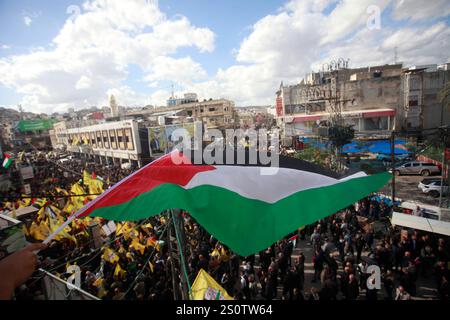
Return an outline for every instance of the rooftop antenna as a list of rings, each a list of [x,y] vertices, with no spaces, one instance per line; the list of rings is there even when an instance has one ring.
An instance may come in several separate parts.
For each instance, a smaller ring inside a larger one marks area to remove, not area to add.
[[[397,45],[394,49],[394,64],[397,64],[398,58],[398,49]]]
[[[20,113],[20,119],[23,120],[23,108],[21,104],[19,104],[18,107],[18,109]]]

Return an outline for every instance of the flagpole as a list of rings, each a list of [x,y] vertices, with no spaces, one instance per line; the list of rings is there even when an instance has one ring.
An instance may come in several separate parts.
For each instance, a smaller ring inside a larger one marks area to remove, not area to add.
[[[186,263],[184,249],[182,244],[185,240],[184,233],[184,223],[182,219],[180,219],[180,209],[170,210],[175,230],[175,233],[178,245],[179,252],[180,258],[180,262],[182,275],[181,279],[182,287],[182,300],[190,300],[191,286],[189,280]]]
[[[174,256],[175,258],[174,250],[172,242],[172,234],[173,232],[172,227],[174,227],[174,221],[169,211],[168,218],[171,219],[171,223],[172,225],[168,227],[167,238],[169,239],[167,240],[170,256],[170,265],[172,278],[173,296],[174,300],[179,300],[179,292],[177,283],[175,275],[175,265]]]

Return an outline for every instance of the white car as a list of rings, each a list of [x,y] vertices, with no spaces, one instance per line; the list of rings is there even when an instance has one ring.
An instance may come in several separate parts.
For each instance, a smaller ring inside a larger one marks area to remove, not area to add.
[[[423,181],[419,183],[418,188],[424,193],[436,198],[440,196],[440,195],[442,191],[444,196],[445,195],[449,194],[449,188],[448,184],[445,180],[442,188],[441,184],[441,180],[439,179],[424,179]]]

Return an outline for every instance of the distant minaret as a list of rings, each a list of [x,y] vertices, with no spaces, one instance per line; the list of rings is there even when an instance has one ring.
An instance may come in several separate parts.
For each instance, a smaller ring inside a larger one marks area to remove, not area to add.
[[[397,64],[398,58],[398,49],[397,45],[394,49],[394,64]]]
[[[110,102],[111,116],[114,117],[115,117],[119,116],[119,112],[117,103],[116,102],[114,95],[112,95],[111,94],[109,104]]]

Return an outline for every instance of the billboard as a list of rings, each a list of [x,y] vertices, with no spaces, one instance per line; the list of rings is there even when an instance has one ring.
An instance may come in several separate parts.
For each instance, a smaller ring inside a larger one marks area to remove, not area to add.
[[[178,124],[155,127],[148,128],[150,151],[151,157],[158,157],[170,152],[173,150],[176,141],[173,141],[172,136],[173,132],[178,129],[185,129],[193,139],[194,136],[196,125],[195,123],[185,123],[183,124]]]
[[[19,121],[18,126],[18,130],[21,132],[26,132],[42,130],[48,130],[52,128],[53,124],[57,122],[55,119],[41,119],[39,120],[23,120]]]

